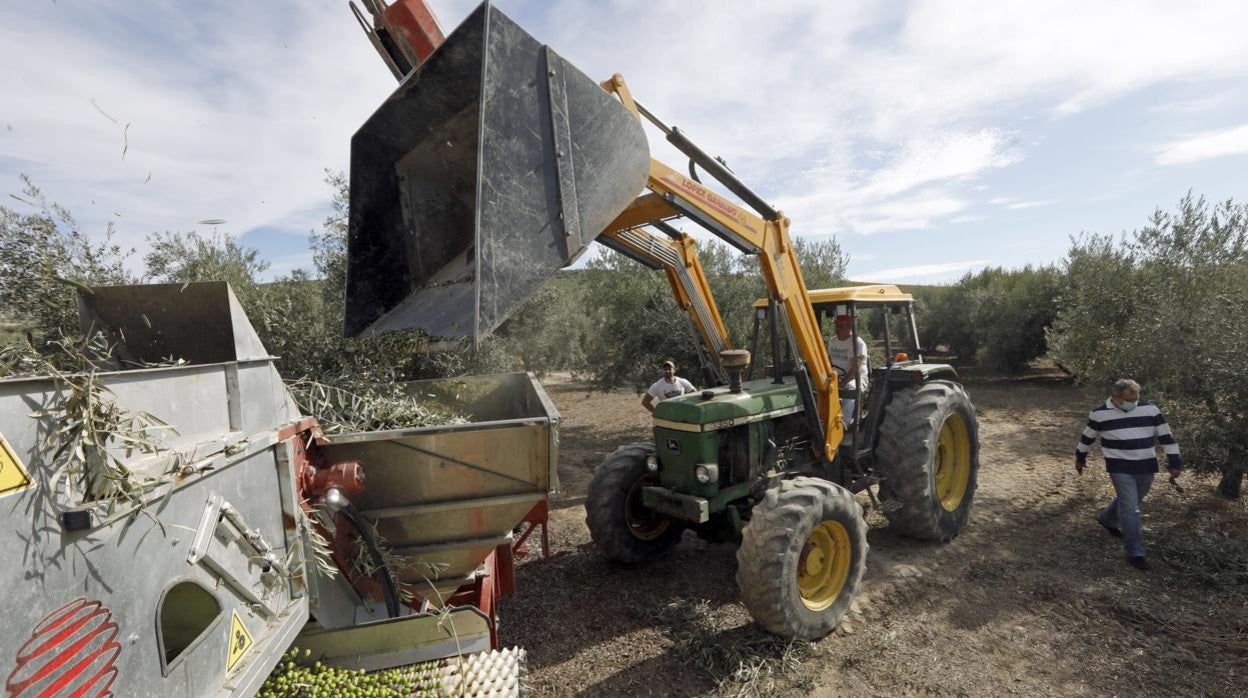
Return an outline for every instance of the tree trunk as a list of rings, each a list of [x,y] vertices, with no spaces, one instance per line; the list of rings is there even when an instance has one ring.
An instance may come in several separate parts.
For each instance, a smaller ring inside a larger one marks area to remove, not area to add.
[[[1245,474],[1245,470],[1241,468],[1232,466],[1224,469],[1222,478],[1218,487],[1218,492],[1223,496],[1229,499],[1236,499],[1240,498],[1242,482]]]

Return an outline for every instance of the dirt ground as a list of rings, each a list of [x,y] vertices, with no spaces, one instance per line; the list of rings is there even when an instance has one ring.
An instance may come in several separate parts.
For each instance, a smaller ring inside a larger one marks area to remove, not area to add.
[[[592,546],[584,520],[584,491],[596,465],[620,443],[650,439],[648,415],[632,392],[597,393],[564,377],[543,381],[561,412],[561,494],[552,501],[550,559],[528,558],[517,568],[518,590],[500,609],[502,642],[527,648],[531,685],[536,695],[1222,695],[1248,695],[1248,506],[1216,497],[1214,479],[1185,477],[1181,494],[1160,477],[1145,503],[1144,535],[1153,569],[1143,574],[1124,564],[1120,545],[1092,520],[1111,495],[1109,481],[1099,460],[1080,478],[1073,472],[1073,449],[1091,402],[1057,375],[1038,371],[1022,379],[969,378],[965,383],[979,411],[981,472],[971,520],[961,536],[945,546],[912,542],[893,533],[883,515],[868,508],[870,554],[859,601],[837,632],[817,643],[785,643],[755,627],[735,596],[735,546],[705,544],[690,533],[666,559],[643,567],[610,564]]]

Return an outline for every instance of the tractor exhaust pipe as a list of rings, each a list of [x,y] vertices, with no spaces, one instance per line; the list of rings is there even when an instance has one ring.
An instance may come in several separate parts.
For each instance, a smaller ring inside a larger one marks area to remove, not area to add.
[[[729,377],[729,392],[734,393],[739,393],[743,391],[741,378],[743,373],[749,366],[751,356],[749,350],[736,349],[720,351],[721,364]]]

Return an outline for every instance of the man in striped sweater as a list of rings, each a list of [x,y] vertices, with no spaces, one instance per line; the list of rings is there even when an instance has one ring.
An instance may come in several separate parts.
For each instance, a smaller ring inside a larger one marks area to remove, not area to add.
[[[1170,429],[1156,405],[1139,400],[1140,384],[1127,378],[1115,381],[1109,399],[1093,409],[1076,449],[1076,471],[1081,475],[1084,469],[1089,449],[1099,435],[1101,439],[1101,449],[1117,496],[1097,516],[1097,521],[1113,535],[1123,538],[1128,563],[1141,570],[1148,570],[1140,528],[1140,505],[1151,486],[1158,467],[1155,444],[1160,443],[1167,457],[1167,469],[1172,479],[1180,475],[1182,467],[1179,449]]]

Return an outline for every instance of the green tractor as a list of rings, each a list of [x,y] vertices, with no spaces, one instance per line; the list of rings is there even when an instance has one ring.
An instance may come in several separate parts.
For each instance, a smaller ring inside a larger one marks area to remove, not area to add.
[[[769,631],[791,638],[817,639],[834,629],[848,609],[864,573],[868,548],[863,509],[854,494],[878,488],[880,508],[894,527],[911,538],[949,542],[967,522],[979,467],[976,413],[952,366],[923,361],[913,314],[913,298],[893,286],[867,286],[809,291],[812,304],[823,327],[826,316],[870,312],[883,320],[883,365],[870,368],[868,390],[841,395],[854,398],[853,413],[837,453],[831,461],[813,456],[798,382],[792,375],[795,361],[781,349],[783,337],[767,299],[756,303],[751,352],[730,349],[721,356],[730,384],[660,402],[654,411],[654,443],[624,444],[600,464],[587,491],[587,523],[595,543],[609,558],[629,564],[656,560],[677,543],[688,528],[710,542],[739,542],[737,582],[741,598],[758,623]],[[759,373],[748,359],[759,354],[760,330],[769,335],[772,363]],[[894,338],[894,324],[904,328]],[[851,332],[857,344],[857,322]]]
[[[858,588],[867,555],[866,528],[855,494],[877,485],[892,524],[911,536],[947,541],[964,526],[974,491],[977,460],[975,412],[950,367],[922,362],[912,319],[912,299],[892,286],[810,292],[806,287],[786,216],[678,128],[646,108],[619,73],[597,82],[486,1],[403,81],[352,137],[344,332],[348,336],[417,330],[429,339],[428,348],[479,345],[552,275],[581,257],[595,241],[651,269],[661,269],[699,336],[708,391],[660,403],[654,412],[654,443],[626,445],[607,458],[594,477],[586,505],[593,540],[613,559],[636,563],[660,556],[690,527],[709,540],[740,541],[738,578],[745,603],[764,627],[784,635],[813,639],[834,628]],[[823,315],[839,309],[856,316],[859,309],[881,310],[890,321],[905,311],[916,361],[893,357],[892,336],[884,334],[886,360],[871,372],[869,394],[856,396],[855,418],[843,429],[838,381],[821,329]],[[734,350],[697,256],[693,225],[757,261],[769,300],[757,307],[753,352]],[[650,138],[655,134],[688,159],[687,174],[652,157]],[[765,326],[773,369],[756,379],[751,364]],[[396,74],[415,59],[390,53]]]

